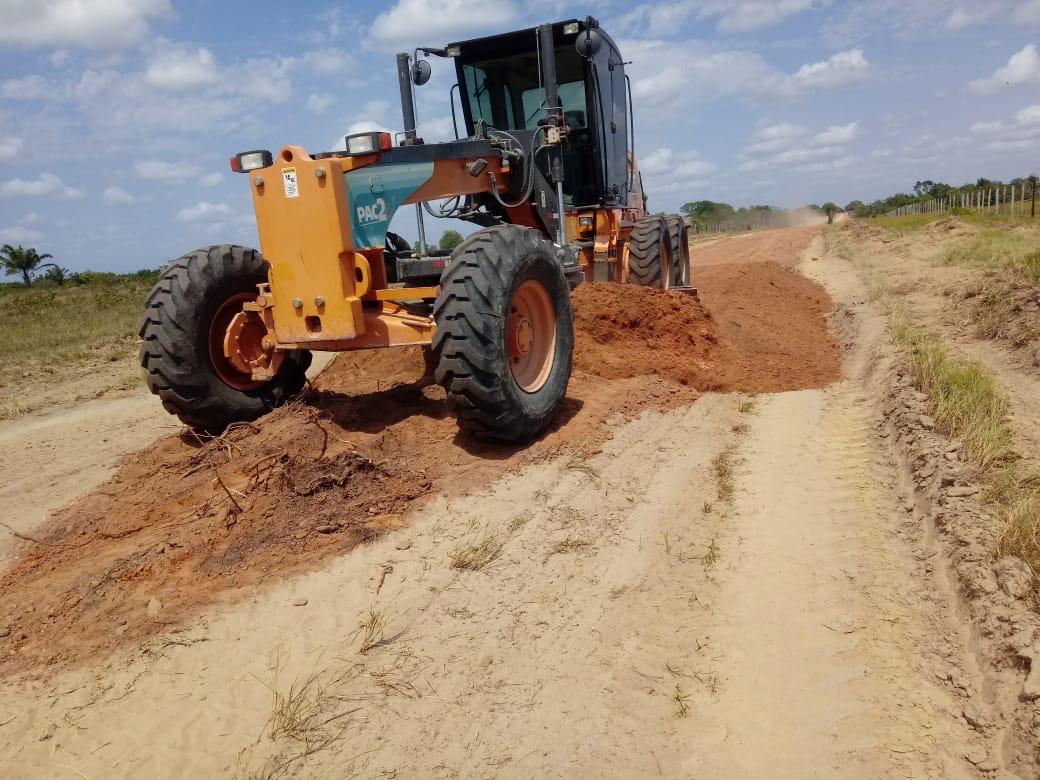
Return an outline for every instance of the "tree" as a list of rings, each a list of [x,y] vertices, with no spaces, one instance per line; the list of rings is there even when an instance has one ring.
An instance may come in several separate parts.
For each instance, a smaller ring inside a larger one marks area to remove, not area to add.
[[[439,248],[444,251],[453,251],[463,240],[463,236],[456,230],[451,229],[444,231],[439,242]]]
[[[867,207],[861,200],[853,200],[845,206],[844,211],[857,216],[867,213]]]
[[[833,223],[833,218],[834,214],[840,210],[838,206],[834,203],[829,201],[823,204],[822,209],[826,214],[828,218],[828,224]]]
[[[61,286],[72,278],[72,275],[68,269],[56,265],[52,265],[42,277],[43,279],[48,280],[59,286]]]
[[[53,256],[49,254],[40,255],[34,248],[15,247],[6,243],[0,250],[0,260],[8,276],[21,274],[26,287],[30,287],[33,279],[33,273],[45,268],[52,267],[56,264],[41,262]]]

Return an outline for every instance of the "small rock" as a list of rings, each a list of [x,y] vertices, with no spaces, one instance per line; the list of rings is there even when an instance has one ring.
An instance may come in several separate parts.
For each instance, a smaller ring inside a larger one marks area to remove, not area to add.
[[[1019,558],[1012,556],[1005,556],[993,564],[993,571],[1000,586],[1008,596],[1018,599],[1022,599],[1028,596],[1032,590],[1034,577],[1028,565]]]
[[[988,720],[974,709],[970,707],[966,707],[962,709],[962,715],[965,721],[974,729],[981,732],[988,728],[990,724]]]
[[[928,429],[932,429],[935,425],[935,419],[928,415],[923,414],[918,417],[919,422],[922,426]]]
[[[412,545],[412,541],[409,539],[402,539],[395,544],[395,549],[400,550],[405,550],[409,549]]]
[[[979,487],[976,485],[956,485],[951,487],[947,491],[947,495],[954,497],[965,497],[973,495],[979,492]]]
[[[127,631],[129,627],[128,623],[124,621],[116,627],[115,632],[118,635],[122,635]]]
[[[149,618],[156,619],[162,611],[163,606],[161,601],[157,598],[153,597],[149,601],[147,605],[146,611]]]
[[[334,533],[340,529],[338,525],[327,524],[325,525],[320,525],[316,527],[316,532],[324,534],[330,534]]]
[[[11,633],[11,629],[8,627],[0,628],[0,638],[8,637]]]
[[[308,603],[308,599],[304,597],[298,597],[293,600],[292,603],[293,606],[306,606]]]

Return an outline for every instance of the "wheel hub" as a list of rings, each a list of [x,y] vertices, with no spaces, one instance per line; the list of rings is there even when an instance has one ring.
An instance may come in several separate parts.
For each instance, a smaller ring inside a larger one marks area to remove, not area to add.
[[[529,393],[537,392],[546,382],[551,371],[555,356],[556,342],[556,329],[555,308],[546,288],[538,281],[531,279],[521,284],[514,295],[507,326],[506,343],[509,366],[514,380],[521,389]]]
[[[241,309],[244,303],[255,299],[255,294],[241,293],[231,297],[220,306],[211,324],[210,333],[210,357],[214,370],[222,381],[231,387],[240,390],[256,389],[276,375],[285,358],[284,353],[277,351],[259,314]]]

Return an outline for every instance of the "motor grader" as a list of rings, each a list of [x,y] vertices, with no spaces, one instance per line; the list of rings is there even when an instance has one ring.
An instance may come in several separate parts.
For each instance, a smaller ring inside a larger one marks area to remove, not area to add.
[[[574,336],[570,289],[587,279],[689,290],[690,264],[686,225],[680,217],[649,214],[634,151],[630,84],[620,50],[591,16],[397,55],[404,130],[396,138],[382,131],[346,136],[343,150],[311,154],[297,146],[244,152],[231,157],[231,168],[248,176],[262,253],[242,246],[216,245],[193,251],[168,265],[148,297],[142,326],[140,355],[149,386],[170,412],[192,427],[219,431],[232,422],[254,419],[303,389],[311,352],[421,346],[463,429],[483,438],[524,442],[542,432],[562,403],[571,371]],[[457,81],[449,91],[456,141],[426,144],[416,131],[415,89],[430,81],[432,56],[453,62]],[[478,227],[449,256],[426,245],[423,213],[467,221]],[[416,207],[418,248],[388,230],[394,214],[404,206]]]

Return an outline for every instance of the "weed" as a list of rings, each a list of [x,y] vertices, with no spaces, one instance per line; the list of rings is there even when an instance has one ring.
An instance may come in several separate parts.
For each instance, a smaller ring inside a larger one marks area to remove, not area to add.
[[[1023,270],[1035,282],[1040,282],[1040,241],[1033,231],[1015,231],[1004,229],[984,229],[974,236],[959,242],[945,251],[940,258],[943,263],[991,269],[1013,268]]]
[[[589,546],[589,542],[571,537],[567,538],[551,547],[550,555],[559,554],[570,553]]]
[[[476,571],[484,569],[500,557],[504,548],[504,544],[493,531],[485,530],[481,537],[452,551],[450,555],[451,568]]]
[[[719,549],[717,534],[712,536],[706,553],[701,560],[705,573],[709,572],[717,565],[719,558]]]
[[[669,531],[663,531],[663,538],[666,554],[671,555],[672,551],[671,537]]]
[[[704,502],[702,506],[702,513],[706,515],[711,513],[713,510],[713,503],[709,502]]]
[[[715,476],[717,495],[719,501],[725,504],[732,504],[734,495],[733,462],[734,447],[728,447],[720,452],[712,461],[712,470]]]
[[[741,402],[739,406],[738,411],[742,414],[749,414],[754,411],[756,403],[755,399],[751,398]]]
[[[673,700],[676,705],[677,711],[677,717],[683,718],[687,716],[689,712],[689,700],[692,698],[690,694],[683,692],[678,682],[675,687],[675,692],[673,696]]]
[[[532,519],[532,512],[524,512],[513,517],[508,524],[508,530],[510,534],[514,533]]]
[[[358,651],[363,654],[383,643],[384,639],[385,619],[381,612],[370,609],[367,616],[356,628],[353,636],[358,642]]]
[[[744,435],[748,433],[750,429],[749,425],[745,423],[739,423],[733,425],[731,429],[734,434],[740,435]]]

